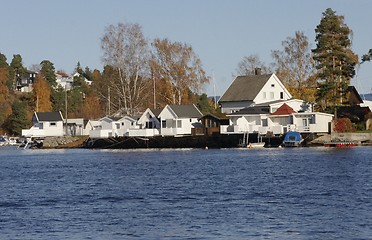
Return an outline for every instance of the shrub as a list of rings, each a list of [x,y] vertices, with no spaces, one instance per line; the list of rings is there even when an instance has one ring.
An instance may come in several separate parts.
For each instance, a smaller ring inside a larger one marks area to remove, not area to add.
[[[336,132],[341,132],[339,133],[347,132],[351,132],[355,131],[355,130],[352,125],[351,120],[348,118],[339,118],[332,121],[334,122],[334,126],[333,130]]]

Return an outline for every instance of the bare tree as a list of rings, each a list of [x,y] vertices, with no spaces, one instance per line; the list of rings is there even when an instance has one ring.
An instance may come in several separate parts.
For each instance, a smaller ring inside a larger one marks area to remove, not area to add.
[[[188,96],[190,91],[196,93],[203,89],[204,85],[209,82],[209,79],[202,68],[201,60],[199,58],[194,52],[191,46],[177,42],[172,43],[167,39],[155,39],[153,43],[153,52],[150,65],[154,76],[162,86],[161,93],[165,103],[182,104],[184,99]]]
[[[315,70],[312,61],[310,47],[308,40],[304,33],[296,30],[294,37],[289,37],[284,41],[282,43],[283,49],[282,51],[276,50],[271,52],[275,62],[276,70],[278,76],[281,80],[292,93],[296,97],[304,96],[304,94],[307,88],[311,88],[314,89],[315,82],[313,77]]]
[[[148,43],[143,34],[140,25],[127,23],[119,23],[119,24],[106,27],[104,35],[101,40],[101,47],[103,51],[103,62],[108,65],[112,66],[118,73],[117,78],[110,81],[110,86],[111,90],[117,93],[119,97],[119,105],[123,107],[126,113],[130,114],[136,112],[140,103],[144,91],[142,91],[148,78],[149,74],[148,60],[149,58]]]
[[[261,73],[266,74],[270,73],[271,71],[270,67],[266,66],[260,59],[260,58],[256,53],[255,55],[251,55],[243,57],[243,58],[238,64],[237,74],[240,75],[251,75],[255,74],[255,69],[259,68],[260,70],[261,68]]]

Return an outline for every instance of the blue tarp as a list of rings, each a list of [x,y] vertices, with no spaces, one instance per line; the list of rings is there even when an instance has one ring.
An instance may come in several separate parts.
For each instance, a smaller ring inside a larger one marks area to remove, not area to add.
[[[299,142],[303,139],[302,138],[299,132],[287,132],[284,139],[284,142]]]

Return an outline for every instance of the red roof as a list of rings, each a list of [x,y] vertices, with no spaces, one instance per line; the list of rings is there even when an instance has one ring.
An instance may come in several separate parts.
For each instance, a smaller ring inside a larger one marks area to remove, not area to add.
[[[295,111],[289,106],[285,103],[280,107],[277,110],[271,114],[274,115],[289,115],[293,113],[296,113],[296,111]]]

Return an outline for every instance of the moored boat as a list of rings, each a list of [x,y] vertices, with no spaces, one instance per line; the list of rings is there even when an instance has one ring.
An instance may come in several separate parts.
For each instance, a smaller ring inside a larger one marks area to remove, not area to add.
[[[7,137],[5,136],[0,136],[0,146],[3,146],[8,145],[9,141]]]
[[[285,147],[296,147],[300,146],[303,141],[303,139],[300,133],[301,132],[291,131],[289,132],[287,132],[284,138],[282,145]]]
[[[337,148],[351,147],[358,146],[358,143],[354,142],[350,142],[336,141],[330,141],[332,142],[328,142],[324,143],[324,146],[327,147],[339,147]]]

